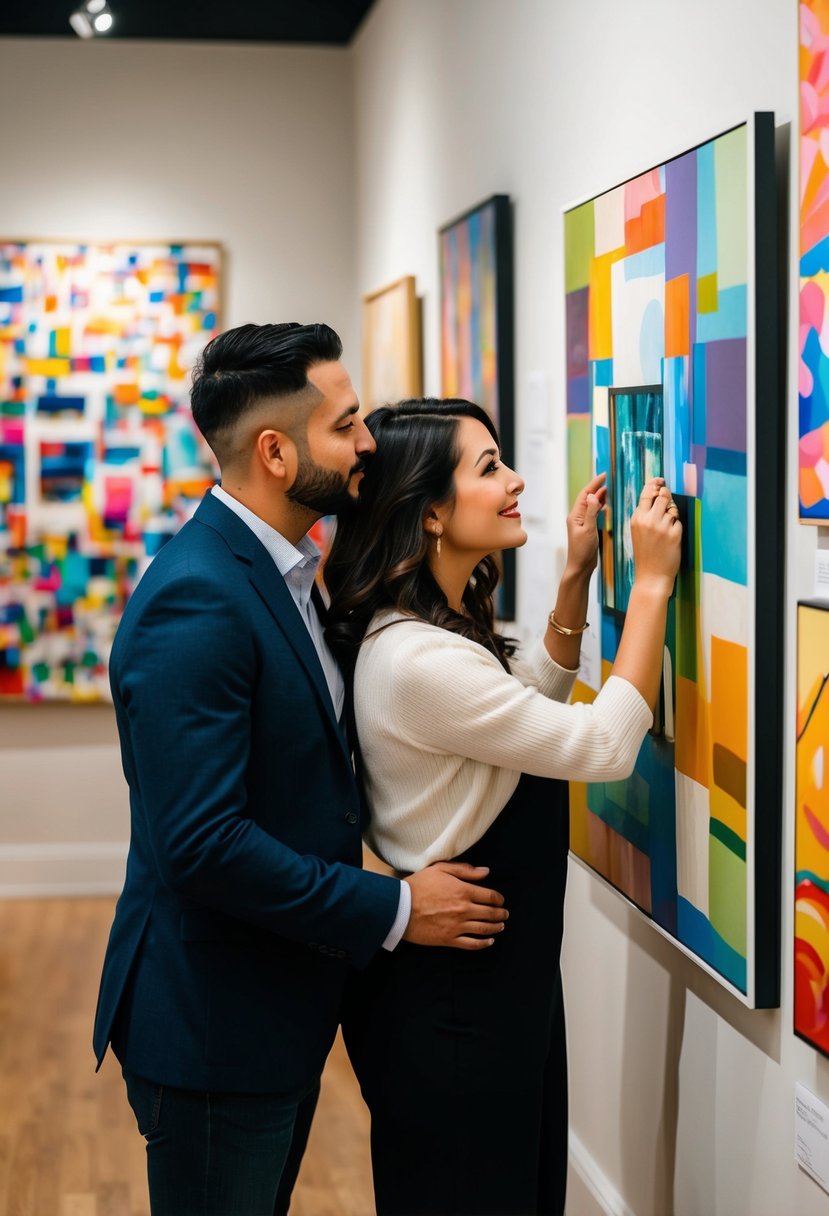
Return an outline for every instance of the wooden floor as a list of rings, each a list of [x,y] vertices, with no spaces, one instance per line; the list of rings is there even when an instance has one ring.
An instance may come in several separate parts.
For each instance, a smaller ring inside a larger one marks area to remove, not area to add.
[[[110,1054],[96,1076],[91,1048],[91,1031],[100,969],[115,899],[0,901],[0,1216],[149,1216],[143,1141],[135,1127],[117,1064]],[[368,1118],[339,1039],[325,1070],[321,1099],[290,1216],[370,1216],[373,1210],[368,1151]]]

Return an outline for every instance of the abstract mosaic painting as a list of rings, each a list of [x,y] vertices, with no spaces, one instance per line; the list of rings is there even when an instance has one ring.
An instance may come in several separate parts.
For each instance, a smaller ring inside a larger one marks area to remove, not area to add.
[[[514,457],[513,284],[511,203],[507,195],[496,195],[442,227],[439,232],[441,344],[441,392],[444,397],[462,397],[483,406],[493,419],[499,431],[503,460],[512,465]],[[499,592],[498,614],[503,618],[514,616],[515,588],[515,556],[513,551],[504,554],[504,579]]]
[[[829,1056],[829,766],[829,607],[826,603],[799,603],[798,607],[796,769],[795,910],[794,966],[795,970],[794,1031]]]
[[[192,513],[214,477],[211,455],[195,430],[189,410],[189,372],[202,347],[218,330],[221,254],[218,245],[32,242],[0,242],[0,698],[87,701],[108,697],[107,658],[123,604],[149,560]]]
[[[572,850],[748,1005],[770,1005],[778,1002],[779,858],[780,550],[781,418],[778,392],[773,141],[773,116],[757,114],[754,123],[740,126],[565,212],[568,478],[570,497],[597,471],[608,474],[608,505],[601,520],[599,572],[588,617],[593,621],[575,697],[590,702],[610,672],[624,626],[634,571],[629,523],[645,479],[664,475],[680,509],[684,531],[681,569],[669,607],[659,705],[630,780],[571,788]]]
[[[829,0],[803,0],[799,7],[800,19],[800,234],[799,493],[801,522],[829,522]]]

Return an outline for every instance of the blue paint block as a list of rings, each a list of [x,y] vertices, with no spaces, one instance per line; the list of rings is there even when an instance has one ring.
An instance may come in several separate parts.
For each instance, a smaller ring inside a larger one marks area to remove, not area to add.
[[[728,449],[708,447],[705,453],[705,469],[727,473],[744,478],[747,471],[747,458],[745,453]]]
[[[665,246],[664,242],[623,258],[624,276],[626,281],[641,278],[661,276],[665,274]]]
[[[718,292],[718,307],[715,313],[697,313],[697,338],[700,343],[745,337],[747,333],[747,289],[745,285],[737,285]]]
[[[692,441],[695,445],[705,447],[706,437],[706,357],[704,344],[695,343],[693,347],[693,371],[691,421],[691,433]]]
[[[0,302],[15,303],[23,303],[23,284],[5,287],[0,287]]]
[[[590,410],[590,401],[588,389],[588,377],[584,376],[567,380],[567,414],[588,414]]]
[[[697,278],[702,278],[716,272],[717,268],[716,194],[715,181],[715,159],[713,143],[709,143],[697,149]]]
[[[597,387],[611,387],[613,384],[613,359],[595,360],[591,365],[593,374],[593,384]]]
[[[151,291],[149,294],[149,303],[163,303],[166,294],[162,291]]]
[[[809,278],[822,271],[829,271],[829,236],[827,236],[805,253],[800,260],[800,277]]]
[[[722,939],[705,916],[689,902],[679,896],[677,900],[678,922],[677,936],[680,941],[722,975],[742,992],[746,992],[746,960]]]
[[[746,478],[706,467],[702,496],[701,544],[703,571],[718,575],[730,581],[743,585],[747,584],[747,483]]]

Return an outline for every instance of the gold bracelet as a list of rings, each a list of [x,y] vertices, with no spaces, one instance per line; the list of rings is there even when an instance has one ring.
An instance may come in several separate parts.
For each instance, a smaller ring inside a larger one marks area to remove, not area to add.
[[[549,613],[548,622],[551,628],[557,633],[564,636],[576,636],[581,634],[589,628],[589,623],[587,620],[580,628],[568,628],[560,624],[556,619],[553,611]]]

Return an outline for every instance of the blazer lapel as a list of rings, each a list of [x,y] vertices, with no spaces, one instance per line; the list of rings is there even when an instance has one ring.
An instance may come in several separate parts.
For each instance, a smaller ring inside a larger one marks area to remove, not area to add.
[[[348,747],[336,717],[330,693],[316,649],[300,613],[283,579],[270,555],[249,527],[209,491],[195,513],[195,518],[221,534],[236,557],[248,567],[249,580],[277,625],[290,644],[315,689],[322,708],[348,757]]]

